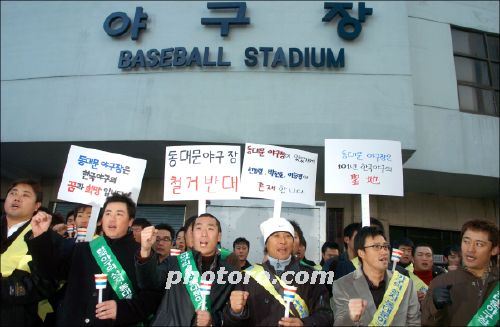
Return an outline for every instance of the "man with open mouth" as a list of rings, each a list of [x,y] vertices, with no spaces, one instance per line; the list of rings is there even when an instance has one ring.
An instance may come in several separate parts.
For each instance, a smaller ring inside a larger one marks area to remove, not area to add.
[[[51,219],[45,212],[38,212],[31,220],[32,235],[26,235],[28,247],[32,255],[34,264],[44,275],[67,281],[67,287],[62,305],[56,311],[56,325],[62,326],[77,325],[100,325],[104,326],[121,325],[131,325],[143,322],[153,313],[159,302],[162,293],[154,290],[142,290],[138,285],[135,272],[134,255],[139,249],[139,244],[135,242],[132,233],[128,231],[135,215],[136,209],[135,203],[127,196],[116,193],[107,198],[103,206],[102,227],[104,235],[96,238],[89,242],[74,243],[69,253],[62,247],[66,240],[49,228]],[[102,291],[102,296],[97,295],[95,274],[107,274],[106,286]]]
[[[316,284],[311,281],[314,270],[313,268],[300,262],[292,253],[294,244],[294,228],[290,222],[283,218],[270,218],[263,222],[260,226],[268,256],[268,260],[261,265],[256,264],[244,270],[245,277],[250,276],[248,283],[240,282],[231,294],[230,300],[224,311],[224,323],[229,326],[234,325],[257,326],[331,326],[333,322],[332,312],[328,304],[329,295],[326,287],[318,279]],[[297,287],[292,301],[286,302],[286,289],[290,286]],[[304,283],[297,283],[299,274],[309,279],[301,279]],[[286,306],[290,315],[286,315]]]
[[[177,256],[168,256],[166,260],[166,269],[162,271],[158,268],[152,246],[156,239],[158,232],[153,226],[145,228],[142,232],[140,252],[136,259],[136,267],[140,285],[145,288],[160,289],[165,289],[162,301],[153,320],[153,326],[222,326],[222,310],[228,299],[233,286],[226,278],[235,270],[222,259],[216,244],[221,241],[222,233],[219,220],[208,212],[194,219],[192,224],[188,225],[192,233],[192,248]],[[212,272],[215,279],[211,281],[212,285],[208,295],[202,295],[201,290],[201,276],[207,276],[206,272]],[[172,276],[177,276],[176,283],[171,281]]]
[[[386,240],[382,230],[375,227],[363,227],[357,234],[353,244],[361,265],[355,271],[335,281],[332,287],[332,304],[336,326],[354,325],[413,326],[420,326],[420,309],[415,288],[410,278],[396,271],[387,270],[388,266],[390,245]]]
[[[499,229],[493,222],[485,220],[472,220],[463,224],[461,232],[462,236],[461,247],[463,259],[463,266],[433,279],[422,305],[422,325],[437,326],[495,326],[498,322],[499,312],[498,308],[499,292],[498,282],[499,278],[498,267],[492,263],[492,258],[499,254]]]

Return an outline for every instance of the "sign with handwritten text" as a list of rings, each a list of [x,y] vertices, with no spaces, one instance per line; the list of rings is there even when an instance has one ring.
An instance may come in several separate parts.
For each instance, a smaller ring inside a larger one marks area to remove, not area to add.
[[[138,198],[146,165],[146,160],[140,159],[118,154],[72,145],[69,152],[68,157],[58,195],[58,199],[73,202],[102,207],[107,197],[114,193],[128,194],[137,204]]]
[[[376,140],[346,139],[325,139],[325,193],[370,194],[404,196],[403,185],[403,173],[402,166],[401,145],[400,141]]]
[[[313,205],[315,204],[315,187],[318,156],[317,154],[299,150],[269,145],[246,143],[245,148],[245,153],[241,177],[242,179],[242,196],[249,197],[261,198]]]
[[[233,199],[239,199],[240,179],[240,146],[213,145],[196,145],[194,146],[176,146],[166,147],[165,177],[164,184],[164,201],[187,200]]]

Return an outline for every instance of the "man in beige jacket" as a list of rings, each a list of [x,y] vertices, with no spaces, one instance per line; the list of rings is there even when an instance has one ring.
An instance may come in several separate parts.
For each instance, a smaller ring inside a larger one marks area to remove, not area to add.
[[[390,246],[380,229],[373,227],[364,227],[357,234],[355,240],[355,249],[361,264],[358,269],[334,282],[332,288],[333,294],[331,302],[334,315],[334,326],[368,325],[376,322],[380,325],[389,326],[420,326],[420,308],[413,283],[409,278],[397,272],[393,273],[387,269],[389,260],[389,252]]]

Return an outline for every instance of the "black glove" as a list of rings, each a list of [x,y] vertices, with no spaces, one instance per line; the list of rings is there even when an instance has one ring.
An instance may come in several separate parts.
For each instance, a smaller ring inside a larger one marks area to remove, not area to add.
[[[453,285],[446,285],[448,286],[443,286],[434,288],[432,294],[435,307],[439,310],[443,309],[446,305],[452,304],[451,296],[450,293],[450,289]]]

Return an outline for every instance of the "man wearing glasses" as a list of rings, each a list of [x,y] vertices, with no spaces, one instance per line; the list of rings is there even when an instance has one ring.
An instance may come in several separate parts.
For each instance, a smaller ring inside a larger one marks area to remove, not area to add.
[[[360,262],[358,269],[341,278],[333,283],[332,308],[334,312],[334,325],[371,325],[420,326],[420,308],[412,281],[397,271],[393,273],[388,269],[390,244],[386,240],[381,230],[374,227],[363,227],[356,236],[354,243],[354,247]]]
[[[167,271],[167,268],[165,259],[170,255],[170,251],[172,247],[172,239],[175,234],[174,229],[168,224],[163,223],[155,226],[156,231],[157,229],[156,240],[154,244],[153,243],[153,248],[157,254],[158,260],[158,268],[162,273]]]

